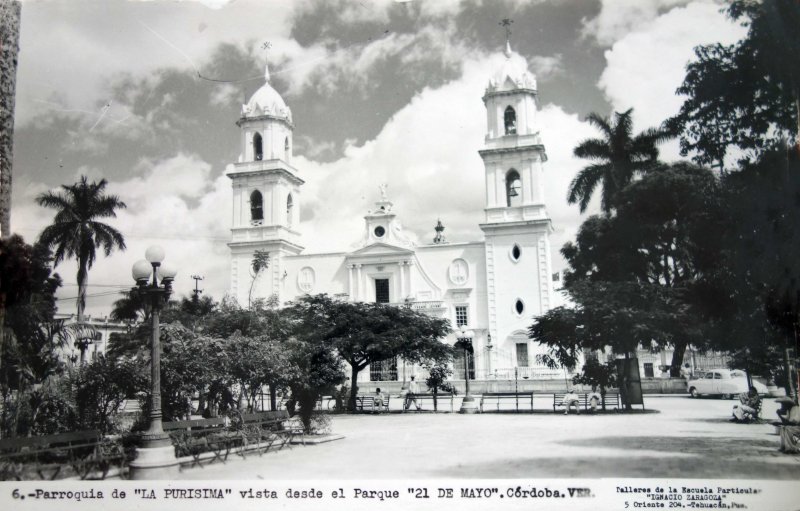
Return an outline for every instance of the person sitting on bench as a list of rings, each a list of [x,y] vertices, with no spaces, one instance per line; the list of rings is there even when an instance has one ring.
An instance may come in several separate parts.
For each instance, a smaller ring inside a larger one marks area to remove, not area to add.
[[[734,420],[741,422],[757,419],[758,417],[758,412],[761,403],[761,399],[755,387],[751,386],[748,392],[740,395],[740,404],[734,405],[732,412]]]
[[[383,410],[385,398],[380,388],[376,388],[374,399],[374,412],[379,413]]]
[[[573,389],[569,389],[562,400],[562,404],[565,408],[565,415],[569,413],[570,406],[574,405],[576,411],[576,415],[580,413],[579,403],[580,399]]]
[[[591,412],[595,413],[600,405],[602,399],[601,394],[597,392],[597,388],[594,384],[592,387],[592,391],[587,397]]]

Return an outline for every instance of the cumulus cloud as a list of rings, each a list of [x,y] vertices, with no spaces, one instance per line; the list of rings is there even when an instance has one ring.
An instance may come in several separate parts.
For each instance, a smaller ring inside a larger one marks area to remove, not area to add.
[[[589,19],[584,19],[582,33],[584,37],[592,37],[603,45],[609,46],[632,31],[639,30],[651,22],[658,16],[660,11],[688,3],[692,0],[601,0],[601,9],[596,17]]]
[[[137,78],[149,76],[157,69],[169,67],[192,70],[198,69],[221,43],[232,41],[239,45],[251,40],[263,41],[267,33],[275,42],[288,37],[291,26],[286,22],[292,12],[282,0],[242,0],[227,2],[223,0],[204,0],[209,4],[220,8],[209,18],[209,10],[199,2],[186,2],[182,5],[175,5],[171,2],[154,2],[150,9],[142,10],[132,3],[119,2],[87,14],[85,5],[67,3],[31,2],[24,6],[20,37],[21,55],[18,72],[16,119],[18,127],[30,123],[36,114],[48,108],[37,101],[51,101],[57,96],[65,109],[91,111],[97,103],[109,100],[106,78],[123,72]],[[41,27],[47,27],[48,37],[41,37]]]
[[[388,196],[395,204],[394,210],[412,238],[422,243],[430,242],[436,220],[440,217],[446,227],[448,239],[452,241],[480,240],[484,236],[477,225],[484,220],[485,194],[485,176],[483,163],[477,151],[483,147],[485,132],[485,110],[480,100],[493,69],[500,67],[503,56],[480,55],[464,62],[463,76],[440,87],[425,89],[390,119],[376,138],[360,146],[347,146],[344,158],[325,164],[296,157],[295,162],[306,181],[303,191],[303,208],[314,210],[313,220],[300,223],[307,252],[346,250],[361,238],[364,216],[378,198],[378,184],[389,183]],[[577,207],[565,205],[567,187],[583,163],[573,158],[571,152],[577,140],[593,135],[591,129],[574,115],[568,114],[556,105],[546,105],[540,113],[540,124],[549,159],[545,165],[546,201],[557,231],[553,239],[553,246],[556,250],[575,233],[581,220]]]
[[[442,69],[458,69],[463,59],[472,51],[457,35],[457,29],[453,21],[436,24],[426,24],[414,32],[402,33],[391,32],[366,43],[342,46],[326,40],[304,47],[291,40],[284,41],[273,53],[271,58],[281,63],[275,73],[288,82],[287,96],[299,96],[311,88],[328,97],[344,90],[366,92],[380,82],[375,79],[380,66],[394,59],[404,69],[404,75],[411,79],[422,78],[429,70],[418,65],[433,65]]]
[[[615,111],[624,111],[633,106],[636,124],[641,129],[658,125],[667,118],[677,113],[684,99],[674,93],[685,77],[685,66],[694,57],[693,48],[698,45],[718,42],[729,44],[744,36],[745,29],[727,19],[715,3],[696,2],[681,8],[676,8],[658,17],[644,30],[629,33],[614,44],[605,54],[607,66],[600,78],[599,85]],[[677,142],[673,142],[665,146],[664,159],[675,159],[679,157]]]
[[[109,183],[107,191],[119,196],[129,207],[118,211],[118,217],[106,221],[125,235],[127,251],[114,253],[109,257],[100,256],[90,271],[88,309],[96,314],[109,312],[111,303],[119,297],[112,286],[124,289],[133,284],[129,270],[133,263],[142,258],[148,245],[159,244],[165,248],[168,260],[181,269],[175,284],[177,295],[189,295],[194,286],[190,274],[205,275],[204,285],[210,295],[219,298],[227,292],[229,285],[229,270],[227,242],[229,238],[230,180],[222,174],[222,169],[215,169],[194,155],[178,154],[173,157],[159,161],[142,161],[138,170],[141,175],[125,181]],[[33,199],[45,190],[41,184],[33,184],[24,188],[17,198],[14,213],[14,230],[23,233],[31,243],[41,230],[52,221],[53,212],[36,206]],[[59,308],[64,312],[71,312],[75,306],[77,265],[72,261],[65,261],[56,268],[66,283],[59,293]],[[77,171],[97,180],[102,174],[98,169],[83,169]]]

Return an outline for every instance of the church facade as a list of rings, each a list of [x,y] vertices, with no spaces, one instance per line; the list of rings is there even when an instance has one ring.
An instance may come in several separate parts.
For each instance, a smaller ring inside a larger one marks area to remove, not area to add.
[[[282,305],[305,294],[325,293],[353,301],[376,302],[405,306],[452,321],[453,333],[443,342],[454,343],[458,337],[472,337],[474,352],[469,369],[475,379],[548,379],[561,375],[537,363],[536,355],[544,350],[528,339],[527,332],[533,317],[548,311],[557,301],[552,278],[550,236],[553,230],[544,199],[546,151],[540,136],[537,85],[524,60],[506,45],[504,64],[490,76],[482,99],[486,108],[486,142],[479,150],[485,176],[485,220],[480,225],[484,240],[447,243],[441,222],[436,225],[436,236],[430,244],[413,244],[404,234],[399,220],[403,212],[395,210],[385,185],[381,185],[374,208],[365,212],[362,239],[351,252],[305,254],[298,228],[304,177],[292,164],[292,138],[294,127],[290,109],[270,84],[268,70],[265,83],[241,109],[241,156],[227,173],[232,182],[231,293],[242,305],[274,294]],[[405,367],[401,361],[388,361],[361,373],[360,379],[378,381],[404,380],[412,372],[420,376],[424,369]],[[257,252],[269,254],[269,267],[254,279],[250,265]],[[454,378],[464,379],[463,361],[458,361]]]

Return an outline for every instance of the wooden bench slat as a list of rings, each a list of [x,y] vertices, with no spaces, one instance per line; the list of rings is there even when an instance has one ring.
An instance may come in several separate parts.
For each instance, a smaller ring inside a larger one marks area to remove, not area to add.
[[[115,444],[106,442],[102,434],[94,429],[33,437],[9,438],[0,440],[0,461],[2,461],[2,479],[21,479],[24,473],[35,473],[42,479],[53,480],[61,474],[64,467],[71,467],[78,478],[85,479],[90,475],[99,473],[103,479],[113,464],[124,464],[124,456],[121,449],[113,449]],[[109,451],[108,446],[113,447]]]
[[[450,406],[451,412],[453,412],[454,404],[454,395],[450,393],[437,393],[435,397],[437,402],[441,401],[446,403],[448,401],[450,402]],[[418,401],[433,401],[434,399],[434,393],[417,393],[412,396]],[[407,410],[406,405],[409,401],[408,396],[405,396],[403,404],[403,409],[404,413]],[[417,403],[419,406],[419,402]]]

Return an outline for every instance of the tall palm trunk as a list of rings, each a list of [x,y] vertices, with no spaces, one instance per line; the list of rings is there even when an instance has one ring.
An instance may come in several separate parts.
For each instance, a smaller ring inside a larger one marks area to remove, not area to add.
[[[0,5],[0,236],[5,237],[10,236],[10,218],[13,148],[16,77],[19,45],[19,31],[21,7],[19,1],[2,1]]]
[[[88,281],[88,269],[87,271],[88,262],[86,256],[79,256],[79,265],[77,275],[78,288],[77,311],[77,319],[79,335],[83,334],[82,326],[84,322],[84,314],[86,298],[86,292]],[[80,361],[81,365],[85,364],[87,344],[87,339],[76,338],[80,352]]]

